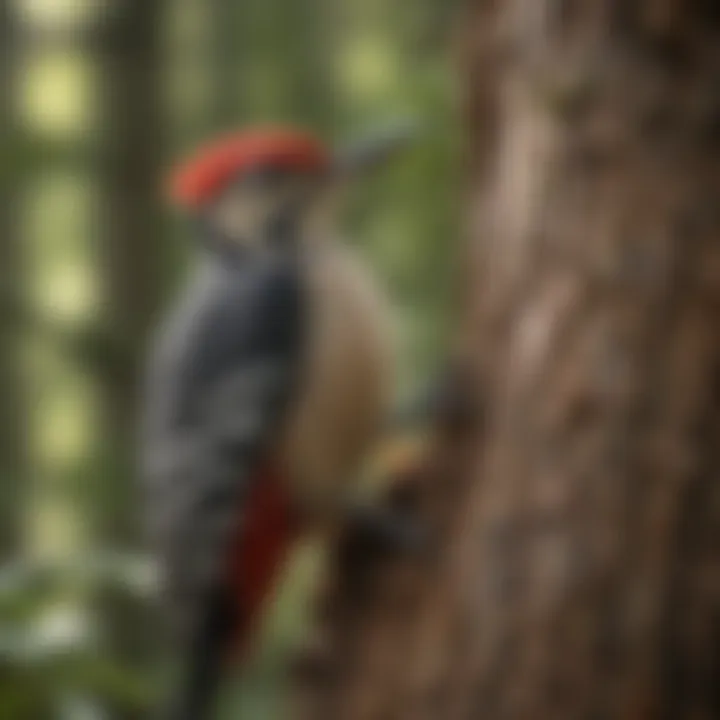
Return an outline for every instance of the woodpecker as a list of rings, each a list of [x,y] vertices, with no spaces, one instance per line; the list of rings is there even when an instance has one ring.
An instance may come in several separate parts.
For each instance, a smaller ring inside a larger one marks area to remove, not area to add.
[[[337,233],[345,189],[360,171],[380,164],[408,141],[413,133],[405,126],[380,133],[335,154],[312,135],[293,128],[247,129],[210,144],[178,168],[169,181],[172,200],[192,216],[203,255],[177,302],[161,325],[151,350],[145,389],[142,454],[149,520],[165,597],[174,622],[182,671],[166,717],[170,720],[200,720],[209,716],[224,665],[246,654],[252,631],[290,547],[301,532],[330,531],[343,516],[360,465],[389,411],[393,386],[393,352],[384,299],[370,272]]]

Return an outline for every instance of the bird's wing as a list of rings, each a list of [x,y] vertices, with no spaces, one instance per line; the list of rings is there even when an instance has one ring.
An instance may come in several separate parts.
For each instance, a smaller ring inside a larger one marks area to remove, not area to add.
[[[301,360],[303,329],[303,295],[298,265],[288,258],[240,268],[214,267],[169,321],[153,354],[146,389],[144,464],[148,488],[148,515],[157,546],[166,601],[175,618],[181,674],[168,703],[167,720],[201,720],[209,713],[236,624],[244,622],[232,599],[233,543],[247,519],[250,491],[261,476],[261,465],[276,435],[293,392]]]
[[[247,269],[217,269],[170,322],[152,361],[147,390],[145,464],[149,495],[148,512],[160,559],[165,595],[182,619],[189,622],[226,577],[229,547],[237,532],[254,478],[267,450],[272,443],[292,395],[299,367],[302,344],[303,307],[300,274],[296,263],[278,259]]]

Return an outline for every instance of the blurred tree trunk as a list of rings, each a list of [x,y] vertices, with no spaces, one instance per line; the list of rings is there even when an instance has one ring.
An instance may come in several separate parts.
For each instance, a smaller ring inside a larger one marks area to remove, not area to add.
[[[254,7],[252,2],[235,3],[224,0],[209,0],[207,8],[209,13],[209,66],[211,90],[209,101],[210,131],[215,132],[223,132],[231,130],[241,122],[244,102],[247,98],[245,69],[249,39],[248,26]]]
[[[99,186],[99,267],[102,298],[101,320],[128,357],[127,383],[109,368],[101,382],[101,430],[105,449],[102,486],[95,505],[96,541],[99,547],[126,550],[136,548],[140,541],[141,512],[138,504],[135,465],[137,422],[138,379],[148,332],[153,323],[164,291],[165,237],[161,209],[161,171],[164,131],[161,72],[161,25],[164,3],[154,0],[127,0],[109,7],[98,29],[103,39],[97,45],[100,56],[99,87],[100,169]],[[130,659],[148,643],[147,627],[138,621],[136,614],[118,599],[110,599],[105,608],[116,650]]]
[[[462,48],[470,129],[471,251],[467,305],[460,330],[462,352],[467,353],[484,394],[485,422],[470,445],[456,448],[440,433],[419,499],[419,514],[434,524],[440,543],[434,558],[424,562],[386,564],[363,576],[356,556],[338,555],[332,586],[322,599],[319,644],[300,681],[298,717],[330,720],[517,718],[708,719],[720,716],[718,633],[720,618],[720,482],[720,14],[714,2],[666,0],[474,0],[463,17]],[[456,461],[456,469],[438,463],[442,457]]]
[[[299,0],[289,3],[279,0],[249,0],[244,5],[243,13],[251,32],[246,32],[246,38],[254,63],[249,70],[248,109],[254,113],[261,111],[260,122],[274,121],[283,124],[297,124],[321,132],[331,128],[335,119],[332,92],[332,86],[336,65],[333,51],[338,25],[334,21],[337,6],[330,0]]]
[[[337,60],[336,53],[337,45],[335,35],[343,29],[338,19],[341,12],[332,0],[298,0],[292,3],[279,3],[279,52],[277,56],[282,64],[278,77],[282,78],[286,112],[289,119],[321,132],[331,130],[337,124],[338,116],[335,87]]]
[[[108,13],[105,42],[101,47],[100,101],[101,105],[100,230],[100,262],[103,321],[133,363],[128,384],[118,382],[116,374],[109,374],[104,384],[103,413],[108,438],[120,458],[127,458],[135,446],[137,395],[137,380],[149,330],[152,326],[164,292],[163,262],[165,255],[165,238],[161,208],[161,182],[164,110],[162,102],[160,28],[162,3],[129,0]],[[125,478],[118,492],[127,496],[120,503],[111,503],[103,523],[109,539],[122,542],[134,542],[137,510],[133,503],[130,478]]]
[[[19,133],[17,113],[18,31],[16,19],[8,2],[0,5],[0,292],[5,296],[18,297],[24,288],[25,264],[19,225],[20,205],[22,198],[17,176],[23,169],[18,167],[19,154],[17,148]],[[0,563],[14,556],[21,546],[25,505],[23,499],[23,485],[25,481],[26,440],[26,419],[24,409],[24,379],[17,335],[9,318],[0,317]]]

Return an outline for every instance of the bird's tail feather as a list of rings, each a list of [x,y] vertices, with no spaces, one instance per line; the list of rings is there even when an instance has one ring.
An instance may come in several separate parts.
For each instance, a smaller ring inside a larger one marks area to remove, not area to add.
[[[222,678],[223,668],[227,656],[228,642],[232,635],[231,616],[227,594],[219,591],[209,605],[208,610],[189,639],[187,650],[182,658],[179,678],[164,711],[161,715],[162,720],[210,720],[215,707]]]

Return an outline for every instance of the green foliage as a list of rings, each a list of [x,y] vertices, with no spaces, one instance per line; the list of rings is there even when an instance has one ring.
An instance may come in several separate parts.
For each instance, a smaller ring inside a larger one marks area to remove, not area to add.
[[[110,588],[147,607],[152,590],[152,576],[146,560],[114,552],[65,559],[62,563],[18,560],[0,570],[0,669],[0,716],[20,720],[36,718],[67,717],[81,708],[88,718],[103,717],[101,707],[140,709],[147,706],[154,693],[153,683],[134,669],[123,665],[105,652],[95,619],[84,612],[82,598],[100,588]]]

